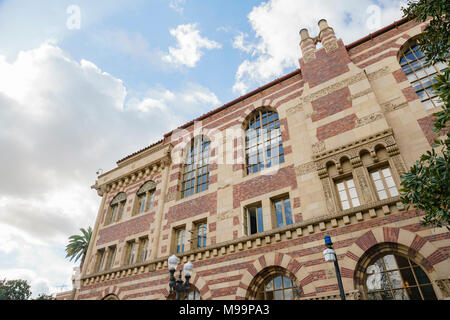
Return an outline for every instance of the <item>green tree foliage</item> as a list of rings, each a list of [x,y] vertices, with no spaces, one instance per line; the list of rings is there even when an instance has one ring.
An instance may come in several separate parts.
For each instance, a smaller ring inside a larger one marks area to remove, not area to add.
[[[435,140],[431,150],[426,152],[402,178],[402,202],[408,207],[413,205],[425,213],[423,224],[430,226],[439,227],[445,226],[450,232],[450,214],[449,210],[450,194],[449,149],[450,139],[449,135],[450,103],[450,68],[445,68],[443,73],[435,77],[433,88],[443,103],[441,110],[433,114],[434,118],[433,132],[442,137]],[[420,48],[430,63],[443,62],[448,63],[448,58],[450,39],[450,2],[446,0],[421,0],[417,1],[409,1],[403,11],[405,16],[409,16],[420,22],[430,19],[429,24],[419,38],[418,43]]]
[[[80,229],[82,235],[73,235],[69,237],[69,243],[66,247],[66,258],[69,258],[70,261],[74,260],[74,262],[78,261],[81,256],[82,258],[81,266],[83,264],[84,258],[87,252],[90,241],[92,234],[92,230],[89,226],[87,231],[83,228]]]
[[[31,287],[26,280],[9,280],[3,279],[5,280],[0,280],[0,300],[28,300],[32,294]]]
[[[42,293],[38,295],[39,296],[34,299],[35,300],[56,300],[56,298],[52,295],[50,295]]]
[[[450,49],[450,23],[449,19],[450,15],[450,2],[447,0],[409,0],[406,5],[402,10],[405,17],[410,17],[419,22],[424,22],[431,17],[429,24],[420,37],[418,42],[420,50],[424,53],[428,61],[432,64],[434,64],[440,61],[444,63],[447,59],[446,56]]]

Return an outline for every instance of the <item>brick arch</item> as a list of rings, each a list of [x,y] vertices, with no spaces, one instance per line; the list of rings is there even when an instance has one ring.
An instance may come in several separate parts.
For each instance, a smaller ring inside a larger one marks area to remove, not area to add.
[[[119,299],[117,300],[123,300],[124,296],[123,292],[122,292],[121,288],[120,288],[116,286],[112,286],[114,287],[109,287],[103,290],[103,291],[101,294],[101,300],[103,300],[108,296],[115,296]]]
[[[272,266],[284,268],[295,276],[298,284],[300,285],[303,295],[315,295],[316,289],[312,282],[313,282],[313,278],[302,264],[289,255],[276,252],[271,252],[266,254],[262,255],[251,264],[247,268],[244,272],[243,276],[237,290],[236,295],[236,300],[242,300],[246,299],[247,292],[249,289],[253,278],[264,269]]]
[[[202,300],[210,300],[212,294],[208,284],[207,284],[205,280],[201,277],[194,271],[191,277],[192,281],[191,280],[191,284],[197,288],[200,294],[200,296]]]
[[[443,249],[438,248],[430,242],[424,239],[415,233],[402,228],[390,227],[379,227],[366,232],[355,240],[353,244],[347,251],[345,257],[340,265],[343,284],[345,291],[357,290],[356,279],[356,275],[359,271],[360,263],[363,259],[366,252],[375,246],[383,244],[390,245],[393,249],[397,249],[401,248],[404,254],[414,260],[426,270],[431,281],[436,280],[446,274],[446,270],[450,270],[450,261]]]

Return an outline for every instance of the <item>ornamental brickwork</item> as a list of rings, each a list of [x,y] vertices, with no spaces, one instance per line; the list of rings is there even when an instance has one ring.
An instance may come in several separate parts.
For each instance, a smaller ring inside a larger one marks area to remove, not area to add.
[[[433,138],[431,127],[433,109],[425,109],[399,64],[399,50],[423,31],[424,25],[404,19],[346,46],[324,19],[319,22],[320,34],[313,39],[304,28],[301,33],[299,69],[192,121],[165,135],[162,140],[117,162],[117,168],[100,175],[92,188],[102,197],[91,243],[81,272],[80,287],[73,293],[59,294],[58,299],[168,299],[169,295],[168,257],[175,253],[180,259],[179,269],[189,260],[194,264],[191,286],[204,299],[255,299],[268,279],[278,275],[291,279],[296,286],[294,299],[340,299],[333,265],[324,261],[324,235],[331,236],[341,270],[347,299],[368,299],[367,268],[380,254],[393,254],[408,258],[422,269],[428,277],[437,299],[449,298],[450,257],[450,235],[445,229],[423,227],[420,223],[422,213],[410,208],[406,210],[399,202],[400,176],[429,148]],[[248,173],[250,148],[244,134],[250,127],[249,117],[257,109],[277,116],[282,146],[282,157],[264,150],[261,158],[263,169]],[[201,134],[211,139],[208,189],[183,198],[181,185],[189,179],[185,173],[186,164],[176,162],[187,154],[183,143]],[[118,221],[108,224],[105,218],[111,211],[110,201],[121,192],[127,194],[123,214]],[[147,181],[154,181],[152,207],[136,215],[144,199],[136,192]],[[197,225],[207,223],[206,245],[199,245]],[[353,205],[346,207],[341,185],[345,181]],[[374,172],[384,172],[384,192],[376,180]],[[148,254],[142,256],[141,239],[148,239]],[[252,220],[251,208],[259,208],[260,220]],[[284,225],[278,224],[280,212],[285,215]],[[100,262],[103,253],[111,264]],[[185,230],[184,238],[179,238],[180,230]],[[258,224],[262,229],[253,230],[253,224]],[[132,243],[138,244],[134,253]],[[315,48],[319,41],[324,46]]]

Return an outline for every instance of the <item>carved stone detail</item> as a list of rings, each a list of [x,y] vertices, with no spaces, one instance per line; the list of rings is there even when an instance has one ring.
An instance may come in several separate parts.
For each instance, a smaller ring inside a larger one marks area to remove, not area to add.
[[[370,203],[376,200],[377,199],[373,199],[371,189],[370,191],[369,183],[366,178],[365,174],[364,169],[363,167],[359,167],[354,170],[357,182],[361,190],[361,194],[364,202],[362,203]]]
[[[442,294],[444,299],[450,297],[450,279],[439,279],[441,280],[436,280],[435,283],[441,291]]]
[[[356,120],[356,128],[359,127],[364,126],[370,123],[378,120],[384,118],[384,115],[380,112],[376,112]]]
[[[360,97],[367,95],[374,92],[373,91],[370,87],[369,89],[367,89],[363,91],[359,92],[355,94],[350,97],[351,100],[354,100]]]
[[[316,166],[315,162],[312,161],[295,167],[295,171],[297,176],[301,176],[312,172],[316,171]]]
[[[321,141],[318,142],[312,145],[312,150],[314,154],[317,154],[322,152],[326,150],[325,147],[325,142]]]
[[[330,214],[334,214],[336,211],[336,207],[334,201],[331,187],[330,183],[329,178],[323,178],[325,179],[321,179],[325,197],[326,199],[326,203],[327,209]]]
[[[407,171],[404,163],[403,160],[399,154],[398,154],[394,156],[393,155],[392,159],[395,167],[399,175],[402,175],[406,173]]]

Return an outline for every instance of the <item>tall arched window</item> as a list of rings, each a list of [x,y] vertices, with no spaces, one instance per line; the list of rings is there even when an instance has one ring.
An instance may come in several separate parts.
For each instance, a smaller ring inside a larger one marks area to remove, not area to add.
[[[182,197],[187,197],[194,194],[207,190],[209,185],[209,166],[210,144],[210,140],[201,135],[194,138],[186,149],[184,164],[183,177],[181,191]]]
[[[149,181],[142,185],[141,187],[137,192],[137,199],[138,199],[134,212],[135,215],[137,215],[152,209],[153,208],[153,204],[155,193],[156,186],[155,182],[151,181]]]
[[[248,122],[245,128],[245,143],[246,165],[246,171],[248,175],[279,164],[284,163],[284,154],[278,114],[274,111],[263,109],[258,109],[250,115]]]
[[[127,199],[126,193],[122,192],[117,195],[113,199],[110,204],[109,212],[108,216],[106,220],[106,224],[110,224],[121,220],[125,207],[126,201],[126,197]]]
[[[432,285],[429,278],[419,265],[406,256],[395,253],[387,253],[372,260],[365,272],[365,288],[368,299],[373,300],[435,300],[437,299]]]
[[[416,42],[412,41],[408,46],[407,49],[402,52],[400,56],[400,64],[403,70],[415,91],[424,105],[426,109],[431,109],[440,105],[439,98],[432,88],[433,83],[435,82],[434,77],[446,67],[446,63],[438,63],[434,66],[430,66],[424,55],[420,50]]]

